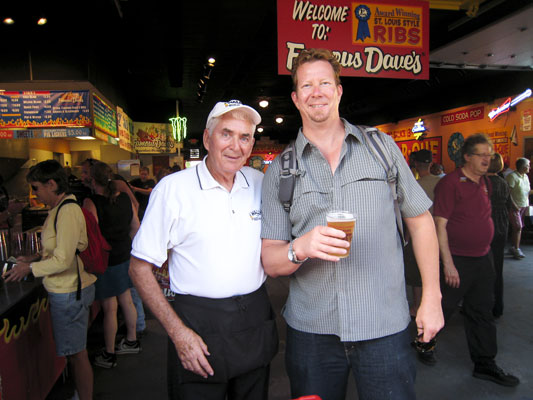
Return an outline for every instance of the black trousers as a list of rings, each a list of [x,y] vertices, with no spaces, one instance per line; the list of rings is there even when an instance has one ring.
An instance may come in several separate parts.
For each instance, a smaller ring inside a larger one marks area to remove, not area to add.
[[[493,257],[495,274],[495,278],[494,293],[495,301],[493,309],[493,315],[497,317],[502,316],[504,308],[503,295],[504,290],[503,288],[504,284],[503,279],[503,270],[505,246],[507,238],[506,235],[495,235],[491,244],[491,250]]]
[[[271,307],[265,285],[259,289],[247,295],[221,299],[213,299],[183,295],[176,295],[173,307],[177,314],[187,326],[200,335],[207,346],[210,354],[207,359],[214,371],[214,376],[205,378],[184,369],[177,355],[174,344],[169,338],[167,361],[168,395],[171,400],[225,399],[230,400],[266,400],[268,396],[269,374],[269,363],[278,351],[278,337],[274,314]]]
[[[494,303],[494,288],[495,274],[491,252],[481,257],[474,257],[452,256],[460,278],[460,288],[452,288],[446,284],[443,277],[441,277],[442,305],[445,321],[449,321],[461,299],[463,299],[462,312],[464,319],[464,325],[466,337],[471,359],[475,363],[489,363],[493,361],[497,353],[497,340],[496,329],[492,312]]]

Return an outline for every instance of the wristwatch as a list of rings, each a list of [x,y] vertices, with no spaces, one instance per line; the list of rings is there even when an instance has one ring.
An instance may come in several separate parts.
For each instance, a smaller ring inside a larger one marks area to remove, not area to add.
[[[298,260],[296,255],[293,249],[293,244],[294,240],[293,239],[290,243],[288,253],[288,259],[293,263],[297,264],[301,264],[308,260],[308,257],[307,257],[303,260]]]

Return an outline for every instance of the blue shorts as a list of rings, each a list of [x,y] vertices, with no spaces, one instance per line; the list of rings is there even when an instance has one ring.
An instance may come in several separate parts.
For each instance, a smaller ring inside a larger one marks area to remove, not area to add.
[[[129,269],[129,258],[128,260],[120,264],[109,266],[103,274],[96,275],[98,278],[95,284],[96,290],[96,299],[101,300],[112,297],[119,296],[127,290],[133,287],[133,285],[128,273]]]
[[[48,293],[50,304],[50,308],[53,330],[53,334],[56,346],[56,354],[59,356],[69,356],[83,351],[86,347],[88,324],[90,307],[94,299],[95,291],[95,286],[91,285],[81,290],[81,299],[76,301],[76,292],[66,293]]]

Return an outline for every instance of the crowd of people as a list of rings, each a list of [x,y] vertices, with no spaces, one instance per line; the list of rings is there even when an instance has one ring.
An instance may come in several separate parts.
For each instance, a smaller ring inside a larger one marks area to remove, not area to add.
[[[524,258],[519,246],[524,212],[529,204],[528,159],[518,159],[516,171],[502,179],[503,160],[484,134],[468,136],[462,149],[463,164],[447,175],[428,149],[413,153],[410,166],[391,137],[376,133],[394,168],[387,170],[372,153],[365,128],[352,124],[338,115],[342,92],[339,63],[329,50],[302,50],[293,63],[291,97],[303,121],[295,143],[295,182],[289,208],[279,197],[285,165],[278,156],[264,174],[244,165],[252,151],[255,128],[262,121],[258,111],[236,100],[217,103],[208,116],[202,140],[208,154],[199,165],[176,173],[163,169],[155,181],[148,178],[149,170],[142,167],[139,178],[129,184],[114,175],[107,164],[94,160],[85,161],[81,180],[90,190],[81,202],[95,217],[112,248],[107,273],[97,277],[86,273],[78,254],[88,243],[80,207],[68,206],[60,213],[55,233],[51,224],[60,203],[68,198],[65,173],[55,161],[44,161],[31,169],[27,179],[37,197],[52,208],[43,228],[43,252],[38,259],[21,259],[5,280],[18,280],[30,272],[43,277],[50,297],[57,353],[71,359],[80,400],[92,398],[92,372],[85,346],[89,305],[95,297],[103,306],[105,348],[96,355],[94,364],[109,369],[117,364],[116,354],[141,352],[137,333],[145,318],[139,295],[168,333],[168,393],[170,399],[268,399],[270,362],[278,351],[277,326],[265,285],[266,277],[290,276],[290,289],[283,315],[287,323],[286,366],[293,398],[314,394],[324,399],[345,399],[349,372],[354,376],[359,399],[415,399],[416,355],[425,365],[436,365],[437,335],[460,304],[474,376],[506,386],[517,386],[519,380],[496,365],[497,345],[495,319],[503,314],[503,259],[509,223],[512,228],[512,256]],[[357,234],[348,242],[344,231],[326,226],[326,212],[345,209],[357,215]],[[171,290],[176,294],[172,302],[167,301],[151,270],[168,264]],[[116,344],[118,303],[126,320],[127,335]],[[82,299],[73,298],[78,273],[82,278]],[[405,294],[406,283],[414,289],[411,307]],[[417,325],[415,341],[408,332],[411,320]],[[64,346],[73,335],[79,339],[75,345]],[[76,316],[76,324],[65,323],[70,316]],[[395,217],[401,211],[404,227]],[[349,257],[341,257],[352,247]]]

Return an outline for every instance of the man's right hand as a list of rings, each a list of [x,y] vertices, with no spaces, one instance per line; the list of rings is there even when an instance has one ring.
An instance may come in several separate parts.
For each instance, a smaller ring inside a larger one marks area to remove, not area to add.
[[[451,287],[454,288],[459,288],[460,284],[460,278],[457,270],[453,264],[453,263],[450,265],[444,265],[443,268],[444,275],[446,284]]]
[[[178,356],[180,359],[184,368],[192,372],[205,378],[209,376],[213,376],[214,371],[205,357],[210,355],[207,346],[199,335],[189,328],[184,326],[180,332],[178,338],[174,341]]]
[[[319,225],[314,227],[313,229],[297,239],[293,245],[294,250],[299,259],[302,259],[306,257],[322,259],[326,261],[340,261],[339,257],[330,255],[330,253],[342,253],[343,248],[346,252],[351,243],[345,240],[346,234],[342,231],[326,226]],[[301,256],[299,249],[302,249]]]

